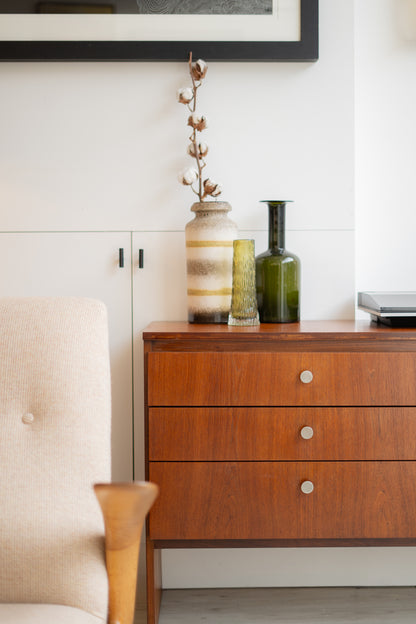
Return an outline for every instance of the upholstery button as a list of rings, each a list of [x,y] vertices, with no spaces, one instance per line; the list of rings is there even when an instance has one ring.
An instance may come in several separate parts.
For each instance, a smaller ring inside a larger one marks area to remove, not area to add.
[[[24,424],[31,424],[34,422],[34,418],[33,414],[29,413],[27,413],[23,415],[22,420]]]

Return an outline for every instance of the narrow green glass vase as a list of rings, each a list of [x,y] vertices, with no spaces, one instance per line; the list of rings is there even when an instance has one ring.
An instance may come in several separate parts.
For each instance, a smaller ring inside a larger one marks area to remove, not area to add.
[[[300,321],[300,261],[298,257],[285,249],[285,210],[287,201],[273,200],[263,200],[269,205],[269,249],[256,257],[256,287],[258,307],[260,321],[264,323],[287,323]]]

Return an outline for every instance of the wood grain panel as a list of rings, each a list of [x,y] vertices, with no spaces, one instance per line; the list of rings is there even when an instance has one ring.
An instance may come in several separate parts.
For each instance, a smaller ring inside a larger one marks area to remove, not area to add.
[[[411,407],[395,408],[324,408],[150,408],[149,413],[149,460],[154,461],[232,461],[315,460],[416,460],[416,408]],[[313,428],[313,438],[305,440],[301,436],[301,429],[306,426]]]
[[[165,353],[155,352],[148,354],[148,404],[152,406],[192,406],[260,406],[301,405],[305,406],[394,405],[416,405],[416,353],[263,353],[253,352],[225,353],[204,352],[192,353]],[[313,372],[313,382],[306,384],[301,382],[299,376],[304,369]]]
[[[149,478],[160,486],[160,496],[149,515],[149,535],[152,540],[187,539],[195,540],[272,539],[337,539],[416,538],[416,462],[240,462],[210,462],[165,463],[151,462]],[[303,494],[299,486],[305,479],[314,482],[314,491],[310,494]]]

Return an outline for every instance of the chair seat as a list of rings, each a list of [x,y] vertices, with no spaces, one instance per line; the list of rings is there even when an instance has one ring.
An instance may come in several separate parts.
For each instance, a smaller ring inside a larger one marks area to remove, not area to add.
[[[4,603],[0,605],[0,622],[14,624],[105,624],[102,618],[94,616],[80,609],[67,606],[44,604],[18,604]]]

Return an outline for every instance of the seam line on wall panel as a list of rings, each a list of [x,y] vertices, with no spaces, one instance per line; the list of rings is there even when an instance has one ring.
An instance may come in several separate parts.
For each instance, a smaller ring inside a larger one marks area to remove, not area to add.
[[[291,228],[286,228],[286,232],[350,232],[355,233],[357,228]],[[157,233],[161,232],[166,233],[184,233],[184,228],[182,229],[171,229],[167,230],[161,229],[150,229],[134,230],[134,232],[153,233]],[[262,228],[260,229],[244,227],[246,228],[239,228],[239,232],[268,232],[268,228]]]
[[[339,231],[344,232],[346,231],[355,232],[356,228],[347,227],[349,228],[286,228],[286,231],[291,231],[295,232],[299,231],[312,232],[328,232]],[[184,229],[152,229],[144,229],[138,230],[132,230],[135,232],[144,232],[155,233],[159,232],[174,233],[182,233]],[[243,228],[239,228],[239,232],[266,232],[269,230],[266,228],[253,228],[245,227]]]
[[[77,234],[106,233],[112,233],[116,234],[121,233],[130,233],[133,231],[128,229],[120,230],[115,230],[108,229],[110,230],[1,230],[0,234]]]
[[[169,230],[159,229],[144,229],[136,230],[126,229],[120,230],[114,229],[96,230],[70,230],[63,229],[59,230],[0,230],[0,234],[65,234],[70,233],[75,234],[80,233],[133,233],[137,232],[148,233],[183,233],[185,229],[173,229]],[[349,232],[356,233],[356,228],[320,228],[316,229],[312,228],[295,228],[297,229],[286,228],[286,232]],[[261,229],[247,228],[239,228],[240,232],[268,232],[266,228]]]
[[[355,228],[297,228],[286,228],[286,232],[354,232],[356,231]],[[239,231],[242,232],[266,232],[269,230],[262,228],[264,229],[240,228]]]
[[[130,230],[130,248],[131,268],[130,283],[131,303],[130,307],[131,311],[131,359],[132,377],[131,375],[132,383],[132,411],[131,415],[132,419],[132,442],[131,446],[132,452],[132,479],[135,480],[135,405],[134,401],[135,397],[134,390],[135,381],[134,360],[134,291],[133,287],[134,269],[133,239],[133,232]]]

